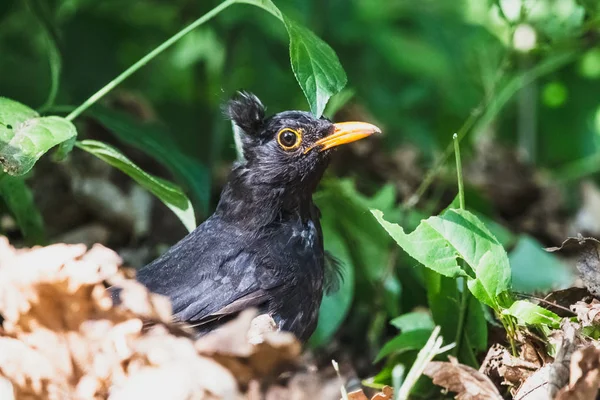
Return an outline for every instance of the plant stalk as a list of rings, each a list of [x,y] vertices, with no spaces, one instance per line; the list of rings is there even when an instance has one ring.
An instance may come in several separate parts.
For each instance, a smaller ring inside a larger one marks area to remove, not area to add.
[[[65,119],[71,121],[80,115],[113,89],[138,70],[190,32],[199,26],[211,19],[231,5],[236,3],[236,0],[226,0],[214,8],[174,35],[161,44],[145,56],[139,60],[102,88],[95,93],[82,104],[70,113]]]
[[[465,210],[465,202],[464,185],[461,159],[459,143],[457,132],[453,136],[454,149],[455,153],[457,174],[458,184],[458,189],[460,209]]]

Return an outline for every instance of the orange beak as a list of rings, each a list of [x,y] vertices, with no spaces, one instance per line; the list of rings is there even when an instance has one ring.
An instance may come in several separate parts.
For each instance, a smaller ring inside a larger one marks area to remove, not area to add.
[[[334,124],[335,130],[332,134],[321,139],[316,142],[304,152],[306,153],[316,147],[319,147],[319,151],[323,151],[341,145],[357,141],[377,133],[381,133],[381,130],[376,126],[368,123],[360,122],[344,122]]]

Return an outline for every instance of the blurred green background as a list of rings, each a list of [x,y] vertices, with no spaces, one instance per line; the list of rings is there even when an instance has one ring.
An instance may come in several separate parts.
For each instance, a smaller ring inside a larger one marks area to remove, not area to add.
[[[346,265],[346,281],[339,295],[324,302],[323,320],[313,341],[318,345],[328,343],[343,320],[347,327],[337,337],[373,357],[386,335],[388,320],[427,303],[421,270],[399,251],[368,212],[369,208],[382,209],[388,218],[413,229],[420,220],[445,208],[457,194],[454,161],[447,149],[456,131],[462,140],[468,208],[479,214],[510,252],[515,290],[529,292],[568,285],[572,280],[568,266],[541,250],[575,233],[600,234],[600,193],[596,185],[600,163],[600,5],[594,0],[282,0],[276,2],[284,13],[312,30],[336,51],[348,76],[348,89],[332,99],[326,115],[337,120],[358,119],[379,124],[385,135],[341,151],[315,198],[322,210],[326,244]],[[289,65],[287,33],[281,22],[255,7],[235,5],[178,42],[108,95],[77,124],[81,137],[106,137],[151,172],[170,178],[182,185],[193,200],[200,221],[213,210],[235,152],[231,126],[222,115],[220,105],[241,88],[256,93],[272,113],[287,109],[309,109]],[[25,0],[0,1],[0,94],[42,111],[66,114],[117,75],[176,32],[220,3],[213,0]],[[50,241],[77,227],[78,219],[63,223],[72,205],[63,201],[42,208]],[[185,233],[172,216],[153,225],[151,250],[135,259],[142,263],[156,254],[156,244],[170,245]],[[55,166],[37,166],[30,178],[37,203],[71,187],[39,183]],[[114,233],[106,242],[117,248],[140,247],[143,238]],[[154,163],[175,166],[181,173],[169,174]],[[46,104],[54,84],[57,94],[53,105]],[[365,350],[364,337],[370,338]]]

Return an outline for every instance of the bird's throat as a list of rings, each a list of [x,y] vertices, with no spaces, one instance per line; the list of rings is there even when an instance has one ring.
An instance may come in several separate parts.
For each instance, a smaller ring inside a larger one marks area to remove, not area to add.
[[[234,169],[227,184],[224,188],[216,212],[224,219],[233,223],[258,228],[283,219],[292,218],[307,221],[312,217],[312,194],[317,185],[300,185],[296,186],[270,185],[248,179],[247,173],[242,169]]]

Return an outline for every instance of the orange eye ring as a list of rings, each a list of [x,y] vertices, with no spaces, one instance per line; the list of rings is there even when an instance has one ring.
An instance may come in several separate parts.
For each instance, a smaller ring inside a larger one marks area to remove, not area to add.
[[[284,128],[279,131],[277,135],[277,139],[278,143],[283,149],[287,151],[291,151],[297,149],[301,145],[302,141],[302,134],[298,131],[291,128]]]

